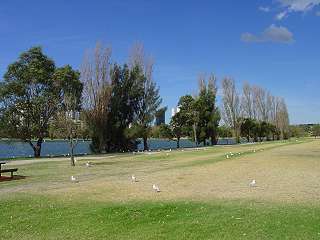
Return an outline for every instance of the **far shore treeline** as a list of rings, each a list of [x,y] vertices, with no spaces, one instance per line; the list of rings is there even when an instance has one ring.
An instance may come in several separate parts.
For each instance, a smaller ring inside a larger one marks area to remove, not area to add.
[[[143,45],[135,43],[129,54],[128,61],[124,64],[120,64],[113,61],[111,55],[111,48],[98,43],[95,48],[86,52],[80,70],[75,70],[69,65],[57,67],[54,61],[44,54],[41,47],[33,47],[20,55],[16,62],[9,65],[0,84],[0,138],[19,139],[29,143],[33,149],[35,158],[41,156],[41,146],[44,138],[52,138],[69,139],[71,159],[71,164],[74,165],[73,152],[79,138],[92,139],[91,150],[96,153],[111,152],[136,151],[139,139],[143,140],[144,150],[148,150],[147,140],[151,137],[165,138],[176,141],[179,148],[180,138],[189,138],[197,144],[216,145],[219,137],[235,137],[239,143],[242,136],[249,141],[256,141],[286,139],[290,137],[289,117],[287,107],[284,99],[280,97],[275,97],[263,88],[245,83],[240,94],[232,78],[222,78],[222,105],[219,109],[217,102],[217,95],[218,89],[216,77],[212,74],[208,76],[200,75],[198,93],[194,95],[188,95],[182,96],[177,104],[179,110],[172,118],[169,124],[154,125],[154,118],[159,112],[164,110],[158,87],[153,78],[153,59],[147,56],[144,51]]]

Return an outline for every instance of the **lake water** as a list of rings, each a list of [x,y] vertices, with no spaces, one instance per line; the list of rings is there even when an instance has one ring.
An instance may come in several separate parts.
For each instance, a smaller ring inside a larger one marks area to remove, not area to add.
[[[29,157],[33,157],[33,150],[28,143],[23,142],[11,141],[0,141],[0,158],[6,158]],[[63,156],[69,154],[69,145],[67,141],[58,140],[60,141],[47,141],[42,144],[42,149],[41,156]],[[150,150],[167,149],[176,149],[176,142],[160,139],[152,139],[148,140]],[[79,141],[75,149],[75,154],[89,154],[91,153],[89,145],[90,145],[90,141]],[[187,139],[182,139],[180,142],[180,147],[185,148],[196,147],[196,145],[191,141]],[[235,141],[232,139],[220,139],[218,143],[220,145],[235,144]],[[139,150],[143,150],[143,144],[141,143],[138,147]]]

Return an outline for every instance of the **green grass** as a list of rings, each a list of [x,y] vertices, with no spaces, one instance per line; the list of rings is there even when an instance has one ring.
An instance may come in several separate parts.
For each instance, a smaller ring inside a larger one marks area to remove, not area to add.
[[[0,227],[1,239],[100,239],[320,239],[319,225],[320,221],[320,207],[269,205],[258,203],[215,202],[209,203],[185,202],[143,202],[122,204],[110,203],[91,203],[65,201],[36,196],[21,197],[2,200],[0,204],[1,209],[0,216],[1,222]]]

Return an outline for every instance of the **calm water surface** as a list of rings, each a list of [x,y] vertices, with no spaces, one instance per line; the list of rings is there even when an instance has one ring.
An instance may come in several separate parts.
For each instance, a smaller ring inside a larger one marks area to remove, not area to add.
[[[6,158],[29,157],[33,157],[33,150],[28,143],[23,142],[11,141],[0,141],[0,158]],[[67,141],[60,140],[58,141],[45,141],[42,145],[42,156],[61,156],[69,154],[69,145]],[[148,142],[150,150],[167,149],[176,149],[176,142],[162,139],[150,139]],[[75,154],[89,154],[91,153],[89,145],[92,142],[88,141],[82,141],[81,139],[75,149]],[[196,147],[194,143],[187,139],[182,139],[180,142],[180,147],[185,148]],[[222,145],[229,144],[233,144],[236,142],[232,139],[220,139],[218,144]],[[143,144],[139,144],[138,148],[141,150],[143,149]]]

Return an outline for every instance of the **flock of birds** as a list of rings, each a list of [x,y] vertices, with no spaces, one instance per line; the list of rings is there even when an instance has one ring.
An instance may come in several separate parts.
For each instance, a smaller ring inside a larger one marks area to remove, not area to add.
[[[235,153],[229,152],[226,156],[227,160],[228,159],[234,156],[241,155],[241,152]],[[158,186],[155,184],[153,184],[152,187],[153,191],[157,192],[157,193],[161,192],[159,186]],[[250,187],[256,187],[256,180],[254,179],[250,181],[249,186]],[[134,183],[138,182],[137,177],[134,175],[131,176],[131,181]],[[75,176],[71,176],[71,182],[77,183],[79,182],[76,178]],[[91,167],[92,166],[91,162],[86,162],[85,166],[87,167]],[[255,149],[253,149],[252,152],[255,153],[258,151]],[[166,155],[169,156],[169,154],[167,151]],[[171,149],[168,151],[170,152],[173,150]],[[260,151],[263,151],[263,149],[260,149]],[[136,154],[136,152],[133,152],[133,154]]]
[[[242,153],[241,152],[235,153],[230,152],[226,154],[226,158],[228,159],[232,157],[241,155]],[[255,152],[260,151],[261,151],[261,152],[265,150],[261,149],[258,150],[254,149],[249,152],[257,153]],[[248,152],[243,152],[246,153],[250,153]]]

